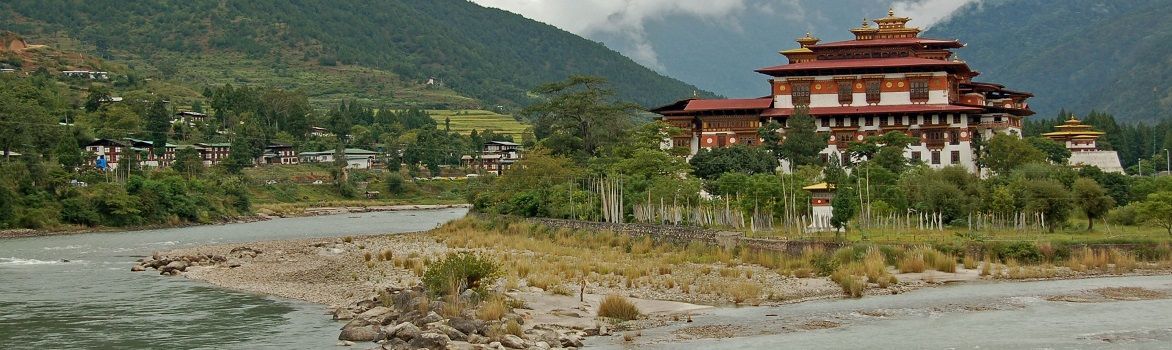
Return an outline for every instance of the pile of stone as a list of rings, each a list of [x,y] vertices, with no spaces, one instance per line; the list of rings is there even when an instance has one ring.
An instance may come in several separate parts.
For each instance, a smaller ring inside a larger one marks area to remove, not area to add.
[[[471,308],[467,308],[458,315],[450,317],[441,316],[447,303],[429,298],[421,286],[410,288],[388,288],[378,296],[343,307],[330,306],[335,319],[349,321],[341,329],[339,345],[353,345],[357,342],[374,342],[379,345],[374,349],[446,349],[450,347],[480,349],[575,349],[581,346],[586,333],[578,330],[539,325],[524,331],[521,336],[510,334],[500,334],[501,325],[510,321],[524,324],[521,316],[510,312],[501,319],[487,322],[477,318]],[[461,301],[470,306],[478,296],[471,290],[466,290],[461,296]]]
[[[228,262],[228,258],[224,256],[208,254],[202,255],[188,255],[172,257],[168,256],[161,256],[156,253],[150,257],[142,258],[137,260],[131,271],[140,272],[150,269],[154,269],[159,271],[161,275],[177,275],[194,266],[213,266],[219,264],[223,264]],[[260,252],[248,249],[248,253],[253,257]],[[237,267],[240,265],[236,264],[231,267]],[[233,253],[237,253],[234,248]]]

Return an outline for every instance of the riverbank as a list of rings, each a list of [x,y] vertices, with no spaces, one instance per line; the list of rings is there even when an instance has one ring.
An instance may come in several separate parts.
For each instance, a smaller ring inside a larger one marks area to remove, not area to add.
[[[581,330],[588,334],[605,334],[604,329],[637,335],[641,330],[679,324],[712,310],[723,310],[732,305],[767,307],[846,297],[842,280],[811,270],[812,266],[842,260],[840,266],[850,267],[856,255],[851,247],[832,252],[811,250],[798,257],[722,248],[703,244],[656,244],[650,239],[612,233],[562,229],[516,222],[464,218],[427,232],[374,236],[309,239],[205,246],[160,253],[165,256],[226,256],[226,263],[190,268],[185,276],[227,288],[308,301],[338,310],[375,301],[381,292],[407,290],[418,284],[426,268],[451,253],[471,251],[499,262],[505,274],[488,287],[528,306],[517,310],[527,330],[550,327]],[[861,281],[860,294],[869,296],[902,294],[926,287],[982,280],[1027,280],[1081,278],[1111,275],[1168,274],[1169,264],[1129,261],[1123,252],[1111,251],[1101,254],[1101,261],[1093,259],[1057,265],[1020,265],[1016,263],[977,262],[971,266],[952,260],[952,273],[939,265],[902,274],[897,266],[918,256],[940,253],[928,250],[890,251],[890,257],[902,256],[897,263],[883,265],[883,280],[869,281],[860,276],[847,279]],[[596,317],[602,296],[619,295],[629,298],[646,316],[638,320],[618,323]],[[689,330],[685,336],[697,339],[720,337],[729,330],[709,327]],[[807,329],[832,328],[838,326],[813,322]],[[261,252],[254,255],[234,255],[233,250]],[[862,249],[866,255],[880,254],[874,249]],[[1073,252],[1074,256],[1087,257],[1083,252]]]
[[[209,223],[190,223],[145,225],[129,227],[96,227],[74,226],[63,228],[41,229],[14,229],[0,230],[0,239],[83,234],[92,233],[138,231],[203,226],[228,225],[264,221],[280,218],[304,217],[358,213],[383,212],[458,208],[471,208],[469,204],[440,204],[418,205],[406,204],[401,205],[344,206],[338,207],[306,207],[299,211],[291,211],[279,213],[258,209],[256,215],[227,218]]]

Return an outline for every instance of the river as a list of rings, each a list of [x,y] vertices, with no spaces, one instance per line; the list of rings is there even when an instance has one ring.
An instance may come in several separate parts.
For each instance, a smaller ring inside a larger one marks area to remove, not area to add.
[[[153,252],[207,244],[420,231],[466,215],[467,209],[448,209],[367,213],[280,219],[252,223],[124,232],[97,233],[10,239],[0,240],[0,349],[312,349],[333,347],[340,325],[324,315],[324,307],[298,301],[231,291],[183,278],[164,277],[152,272],[134,273],[128,270],[135,260]]]
[[[642,331],[633,343],[623,341],[621,336],[592,338],[586,348],[611,349],[999,349],[1172,349],[1172,299],[1138,300],[1100,300],[1096,302],[1075,302],[1050,300],[1053,295],[1081,295],[1102,288],[1133,287],[1172,293],[1172,275],[1155,276],[1135,276],[1025,282],[980,281],[918,290],[898,295],[865,297],[860,299],[815,301],[774,307],[717,308],[699,312],[692,323],[682,322]],[[688,339],[689,330],[706,329],[722,338]]]

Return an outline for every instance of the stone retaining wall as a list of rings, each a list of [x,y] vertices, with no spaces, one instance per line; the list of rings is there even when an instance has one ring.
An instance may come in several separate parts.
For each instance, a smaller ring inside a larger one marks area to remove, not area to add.
[[[737,232],[724,231],[686,226],[660,225],[625,223],[621,224],[546,218],[530,218],[529,221],[552,227],[579,230],[608,231],[627,234],[633,237],[640,237],[649,236],[656,240],[664,240],[684,244],[692,242],[700,242],[710,244],[718,244],[727,248],[739,247],[785,252],[796,256],[808,247],[814,247],[832,251],[846,245],[842,243],[828,242],[794,241],[762,238],[748,238]]]

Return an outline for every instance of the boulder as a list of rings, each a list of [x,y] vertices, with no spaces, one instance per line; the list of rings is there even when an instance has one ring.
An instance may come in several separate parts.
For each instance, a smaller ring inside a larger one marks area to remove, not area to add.
[[[446,335],[450,340],[459,341],[463,341],[467,339],[467,334],[448,325],[439,324],[434,327],[434,330],[438,331]]]
[[[467,335],[477,334],[486,335],[486,330],[485,332],[486,325],[484,321],[478,319],[462,318],[453,318],[448,321],[448,324],[452,327]]]
[[[333,320],[348,320],[353,319],[356,315],[350,310],[345,308],[341,308],[336,310],[333,316]]]
[[[526,345],[524,340],[517,336],[512,334],[507,334],[500,338],[500,344],[508,348],[517,349],[525,349]]]
[[[141,265],[134,265],[131,269],[132,272],[140,272],[145,271],[145,267],[144,267]]]
[[[550,344],[544,341],[537,341],[534,346],[539,349],[547,350],[550,349]]]
[[[425,324],[437,322],[442,321],[444,318],[437,313],[431,310],[424,318],[419,319],[419,323]]]
[[[391,338],[382,344],[381,349],[390,350],[406,350],[411,349],[407,342],[400,339],[395,338]]]
[[[345,341],[363,341],[367,342],[376,340],[379,335],[379,328],[372,325],[364,325],[366,326],[344,327],[341,332],[338,339]]]
[[[381,321],[383,315],[393,312],[393,310],[389,308],[381,306],[376,306],[358,315],[357,317],[368,320],[373,320],[377,319]]]
[[[181,272],[185,270],[189,265],[187,262],[183,261],[173,261],[164,266],[165,269],[181,271]]]
[[[583,346],[581,339],[576,335],[568,334],[564,334],[559,337],[559,342],[562,347],[572,347],[579,348]]]
[[[388,331],[386,336],[393,337],[407,341],[418,336],[422,332],[417,326],[409,322],[405,322],[395,326],[396,330],[392,333]]]
[[[412,348],[425,348],[435,350],[442,350],[446,349],[447,345],[451,340],[447,335],[433,332],[428,332],[424,333],[420,333],[417,337],[412,338],[408,343]]]
[[[491,339],[484,336],[479,335],[475,334],[469,334],[467,335],[467,339],[466,341],[471,344],[486,344]]]
[[[494,349],[499,349],[503,347],[503,345],[502,343],[498,341],[495,341],[488,344],[488,347]]]

